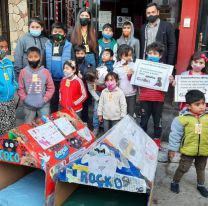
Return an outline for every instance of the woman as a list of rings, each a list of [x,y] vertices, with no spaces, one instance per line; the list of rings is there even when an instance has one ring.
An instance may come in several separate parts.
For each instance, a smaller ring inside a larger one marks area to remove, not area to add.
[[[97,45],[97,41],[95,29],[92,24],[92,16],[90,10],[86,8],[82,8],[79,12],[77,16],[77,19],[74,30],[73,30],[71,38],[71,44],[72,42],[73,46],[78,45],[80,46],[81,45],[85,46],[86,51],[86,55],[85,58],[86,62],[92,65],[95,70],[96,66],[96,61],[98,52]]]

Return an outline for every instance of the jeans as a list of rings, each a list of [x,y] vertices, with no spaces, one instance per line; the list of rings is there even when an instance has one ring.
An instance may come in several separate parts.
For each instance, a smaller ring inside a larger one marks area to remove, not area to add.
[[[59,93],[60,85],[60,81],[54,81],[55,91],[52,98],[50,102],[50,107],[51,113],[57,112],[58,111],[59,103]]]
[[[91,64],[94,70],[96,69],[96,65],[95,54],[93,53],[87,53],[85,57],[85,61],[89,64]]]
[[[32,110],[27,107],[24,106],[25,122],[25,123],[29,123],[33,121],[34,120],[35,120],[37,114],[39,118],[43,115],[47,115],[50,114],[50,104],[48,103],[46,103],[43,107],[35,110]]]
[[[127,114],[131,115],[133,118],[134,113],[135,113],[136,99],[136,95],[132,95],[134,96],[126,96],[127,108]]]
[[[105,133],[116,124],[121,120],[105,120],[104,118],[103,123],[104,127],[104,131]]]

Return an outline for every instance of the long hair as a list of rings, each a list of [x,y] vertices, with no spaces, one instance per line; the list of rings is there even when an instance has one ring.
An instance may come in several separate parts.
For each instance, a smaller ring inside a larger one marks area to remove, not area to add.
[[[95,28],[93,26],[92,20],[92,16],[91,11],[87,8],[83,8],[78,12],[77,19],[74,30],[73,30],[71,38],[71,43],[74,45],[81,45],[83,44],[83,40],[82,36],[81,27],[82,27],[80,23],[80,14],[84,12],[86,12],[90,15],[90,19],[91,21],[89,25],[88,23],[87,36],[87,40],[90,50],[92,50],[95,54],[97,51],[96,52],[97,46],[97,41],[95,33]]]

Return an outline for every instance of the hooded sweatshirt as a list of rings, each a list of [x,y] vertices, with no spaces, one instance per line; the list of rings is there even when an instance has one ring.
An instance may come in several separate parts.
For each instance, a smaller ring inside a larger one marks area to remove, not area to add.
[[[130,37],[126,40],[122,33],[121,37],[117,40],[118,47],[123,44],[126,44],[132,47],[134,52],[134,59],[137,58],[135,59],[139,59],[140,45],[140,44],[139,40],[134,37],[134,27],[132,22],[130,21],[126,21],[123,23],[128,22],[131,24],[131,30]]]
[[[18,40],[17,45],[15,51],[14,59],[15,57],[14,65],[15,71],[18,75],[22,68],[26,67],[28,63],[27,58],[27,54],[26,56],[27,49],[34,46],[40,49],[41,51],[41,55],[44,56],[45,44],[48,39],[47,38],[42,36],[37,37],[33,37],[29,32],[22,37]]]
[[[24,105],[32,110],[40,108],[46,103],[49,102],[53,95],[55,89],[53,81],[49,71],[42,66],[40,68],[36,69],[32,69],[28,66],[21,70],[19,77],[19,87],[18,94],[20,98],[24,103]]]

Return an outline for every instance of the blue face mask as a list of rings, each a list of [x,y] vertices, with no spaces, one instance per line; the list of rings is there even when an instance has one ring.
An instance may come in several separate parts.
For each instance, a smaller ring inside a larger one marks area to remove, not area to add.
[[[149,56],[148,54],[147,59],[148,61],[159,62],[160,61],[160,57],[154,56]]]
[[[111,39],[113,35],[111,34],[112,35],[107,35],[103,33],[102,34],[103,38],[107,39],[107,40]]]
[[[41,35],[41,30],[30,29],[30,33],[33,37],[37,37]]]

